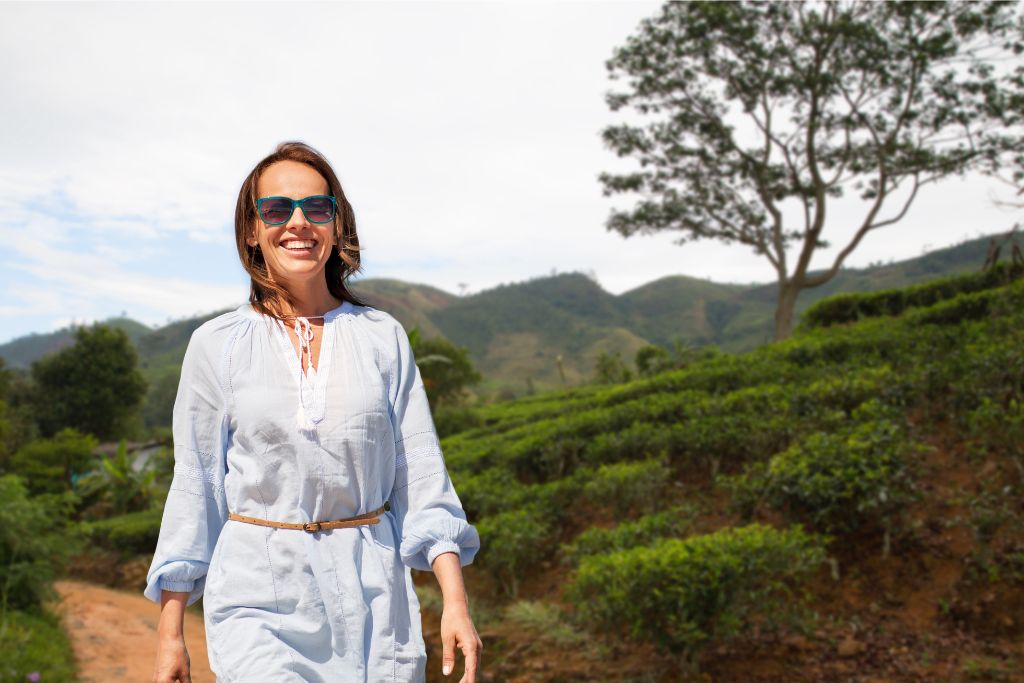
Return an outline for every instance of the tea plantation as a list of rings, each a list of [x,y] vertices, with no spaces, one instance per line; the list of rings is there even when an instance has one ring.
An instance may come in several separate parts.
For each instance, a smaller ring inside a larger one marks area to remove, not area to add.
[[[489,661],[507,676],[524,675],[522,659],[539,658],[529,680],[685,680],[686,672],[706,671],[716,680],[843,680],[844,669],[868,670],[885,680],[987,671],[997,681],[1024,665],[1018,644],[1024,625],[1024,488],[1024,284],[1009,266],[907,289],[826,299],[810,310],[795,337],[746,354],[708,356],[684,368],[626,384],[593,386],[546,394],[483,409],[479,425],[444,440],[447,463],[463,505],[482,535],[474,574]],[[540,642],[559,625],[581,635],[563,655],[555,642],[540,648],[522,635],[532,625]],[[773,660],[789,674],[771,677]],[[968,638],[950,652],[948,638]],[[524,621],[521,605],[536,606]],[[929,565],[930,554],[947,560]]]
[[[620,384],[592,384],[477,408],[465,429],[442,439],[446,462],[468,517],[480,532],[483,547],[465,573],[474,620],[484,642],[482,681],[920,681],[1019,680],[1024,666],[1024,285],[1021,268],[1007,266],[903,289],[829,298],[811,307],[794,337],[739,356],[703,349],[678,369]],[[17,650],[1,673],[39,671],[49,680],[70,680],[66,650],[58,625],[34,608],[47,594],[52,553],[74,551],[73,575],[139,590],[160,528],[161,506],[71,524],[74,549],[49,536],[31,539],[21,532],[63,499],[29,499],[16,479],[2,479],[5,562],[13,568],[4,591],[6,623],[0,642]],[[441,602],[433,576],[414,571],[429,655],[428,681],[441,681],[438,628]],[[157,455],[156,489],[166,491],[172,465],[169,448]]]

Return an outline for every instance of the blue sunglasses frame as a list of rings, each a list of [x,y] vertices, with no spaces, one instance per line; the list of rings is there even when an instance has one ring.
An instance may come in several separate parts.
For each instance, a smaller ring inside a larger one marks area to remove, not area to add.
[[[323,224],[331,222],[336,217],[337,207],[337,201],[334,196],[326,195],[314,195],[298,200],[292,199],[287,197],[277,196],[264,197],[257,200],[256,205],[256,210],[259,217],[266,225],[273,226],[283,225],[289,221],[293,215],[296,207],[300,207],[307,221],[316,224]],[[270,222],[265,219],[262,212],[262,207],[265,202],[273,199],[282,200],[290,203],[291,205],[287,218],[279,222]],[[330,199],[332,206],[331,217],[324,221],[316,221],[310,218],[306,210],[306,202],[315,199],[326,199]]]

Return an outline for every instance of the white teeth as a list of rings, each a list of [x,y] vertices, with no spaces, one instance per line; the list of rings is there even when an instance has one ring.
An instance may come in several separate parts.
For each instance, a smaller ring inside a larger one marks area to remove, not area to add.
[[[297,249],[312,249],[315,243],[312,241],[301,241],[293,240],[283,244],[284,248],[296,250]]]

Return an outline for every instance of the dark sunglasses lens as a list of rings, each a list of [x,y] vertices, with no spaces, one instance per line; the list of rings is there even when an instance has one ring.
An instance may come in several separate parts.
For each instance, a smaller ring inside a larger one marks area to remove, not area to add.
[[[303,209],[309,221],[316,223],[324,223],[333,219],[334,215],[334,204],[329,198],[323,197],[316,197],[305,200]]]
[[[270,199],[262,203],[260,211],[261,217],[264,221],[271,224],[284,222],[288,220],[292,212],[292,206],[291,202],[281,199]]]

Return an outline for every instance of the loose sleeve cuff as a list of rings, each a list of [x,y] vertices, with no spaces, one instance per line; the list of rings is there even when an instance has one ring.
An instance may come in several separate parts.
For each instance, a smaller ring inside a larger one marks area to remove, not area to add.
[[[193,605],[204,593],[207,564],[191,561],[176,561],[150,571],[144,593],[145,597],[157,604],[160,604],[163,590],[189,593],[186,605]]]
[[[401,555],[404,563],[411,568],[431,572],[433,560],[442,552],[455,552],[459,555],[461,567],[471,564],[480,546],[480,539],[476,528],[463,519],[454,516],[446,511],[438,509],[420,515],[412,528],[408,528],[401,545]]]
[[[174,581],[166,579],[160,579],[159,584],[160,589],[175,592],[191,592],[194,588],[195,581]]]
[[[430,546],[426,553],[427,562],[432,568],[435,558],[444,552],[453,552],[460,556],[460,565],[461,563],[461,554],[459,546],[456,542],[442,540],[437,542]]]

